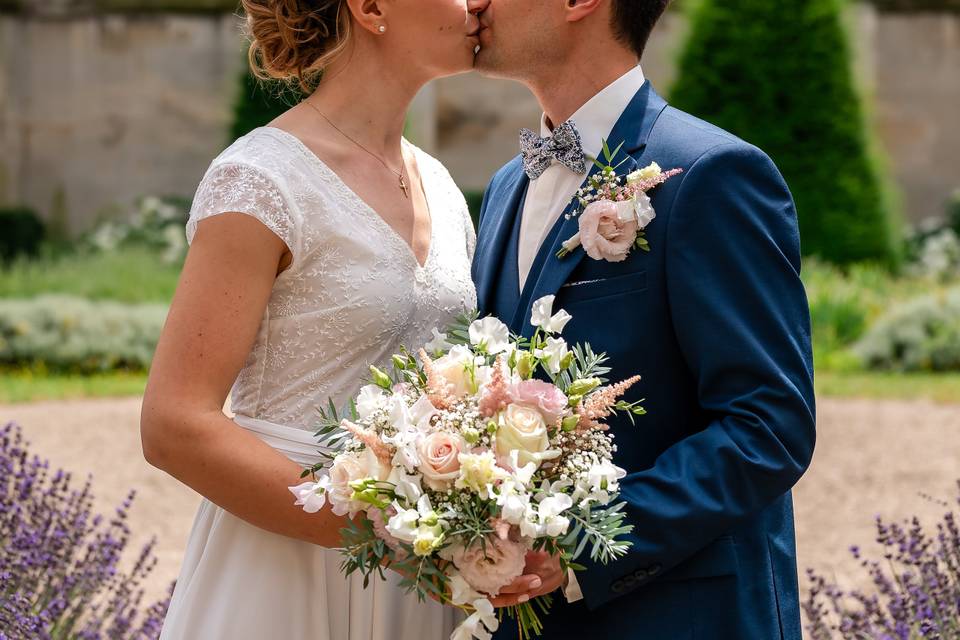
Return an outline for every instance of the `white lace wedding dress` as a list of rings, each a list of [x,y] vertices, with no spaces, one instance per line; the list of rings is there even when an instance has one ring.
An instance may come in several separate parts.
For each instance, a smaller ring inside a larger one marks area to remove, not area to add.
[[[295,136],[276,128],[262,127],[239,139],[213,161],[198,189],[186,230],[190,242],[201,219],[224,212],[241,212],[258,218],[284,241],[293,255],[292,265],[277,278],[254,345],[230,393],[236,422],[302,465],[317,459],[312,434],[317,408],[330,398],[341,408],[357,392],[370,364],[385,365],[401,344],[416,348],[432,339],[431,327],[441,327],[477,303],[469,269],[476,240],[463,197],[441,163],[406,142],[416,155],[432,220],[430,250],[424,266],[419,264],[407,243]],[[364,590],[361,578],[341,575],[339,552],[263,531],[203,499],[191,531],[179,578],[161,636],[165,640],[195,639],[268,640],[438,640],[447,638],[455,625],[455,610],[403,593],[392,571],[387,582],[375,580]]]

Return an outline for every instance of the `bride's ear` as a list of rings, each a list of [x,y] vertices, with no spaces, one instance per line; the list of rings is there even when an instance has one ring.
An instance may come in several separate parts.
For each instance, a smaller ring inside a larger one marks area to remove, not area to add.
[[[388,24],[386,19],[385,0],[347,0],[347,4],[352,15],[358,26],[376,35],[381,35],[387,32],[388,28]]]
[[[610,0],[564,0],[565,4],[565,17],[568,22],[576,22],[585,18],[591,15],[599,8]]]

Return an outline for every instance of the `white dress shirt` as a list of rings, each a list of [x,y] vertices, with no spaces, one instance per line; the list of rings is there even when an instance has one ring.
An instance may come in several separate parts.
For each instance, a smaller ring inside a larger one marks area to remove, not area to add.
[[[518,249],[519,286],[522,291],[529,272],[542,243],[585,179],[587,173],[576,173],[558,162],[554,161],[540,177],[530,182],[522,212]],[[581,136],[584,152],[590,157],[600,157],[602,148],[602,140],[606,138],[646,79],[640,66],[636,66],[599,92],[575,112],[571,117]],[[551,130],[545,113],[541,119],[541,137],[551,136]],[[620,141],[610,140],[611,147],[616,147]],[[588,160],[588,172],[592,163]]]

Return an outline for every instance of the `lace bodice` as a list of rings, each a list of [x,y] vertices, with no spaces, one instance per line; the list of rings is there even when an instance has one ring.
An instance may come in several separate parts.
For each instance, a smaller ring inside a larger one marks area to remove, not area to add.
[[[256,217],[285,242],[293,257],[290,267],[277,277],[252,349],[231,390],[231,408],[237,414],[307,429],[316,423],[316,408],[331,399],[343,408],[369,374],[369,364],[385,366],[401,344],[416,349],[432,339],[432,327],[443,327],[459,314],[476,306],[476,295],[469,271],[476,239],[464,197],[440,162],[405,141],[415,152],[432,221],[431,241],[427,260],[421,268],[408,244],[298,138],[278,128],[261,127],[242,137],[215,158],[197,189],[187,226],[187,240],[191,243],[200,220],[224,212],[239,212]]]

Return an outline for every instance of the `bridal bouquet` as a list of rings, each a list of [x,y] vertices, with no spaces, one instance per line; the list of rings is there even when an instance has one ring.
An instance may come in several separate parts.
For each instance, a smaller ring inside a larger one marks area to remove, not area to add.
[[[624,523],[623,503],[617,503],[618,482],[626,473],[611,462],[615,444],[603,421],[618,412],[642,416],[642,406],[619,399],[640,377],[606,386],[605,356],[584,345],[569,346],[559,335],[572,316],[563,311],[553,314],[553,295],[535,302],[531,321],[537,330],[530,340],[515,336],[495,317],[462,316],[445,334],[434,328],[434,339],[414,355],[404,349],[392,359],[392,375],[371,366],[372,383],[363,388],[342,417],[331,404],[321,411],[320,441],[337,453],[303,474],[318,479],[290,488],[305,511],[316,512],[329,500],[334,513],[354,517],[343,533],[343,572],[363,574],[365,583],[389,564],[403,575],[404,588],[463,609],[468,615],[452,636],[453,640],[489,639],[501,621],[489,599],[524,572],[526,552],[537,549],[558,556],[563,568],[583,569],[574,561],[588,549],[592,559],[606,563],[626,553],[629,543],[618,538],[632,529]],[[506,609],[517,620],[522,638],[538,636],[542,629],[537,610],[546,613],[551,599],[547,596]],[[541,371],[550,382],[534,377]]]

